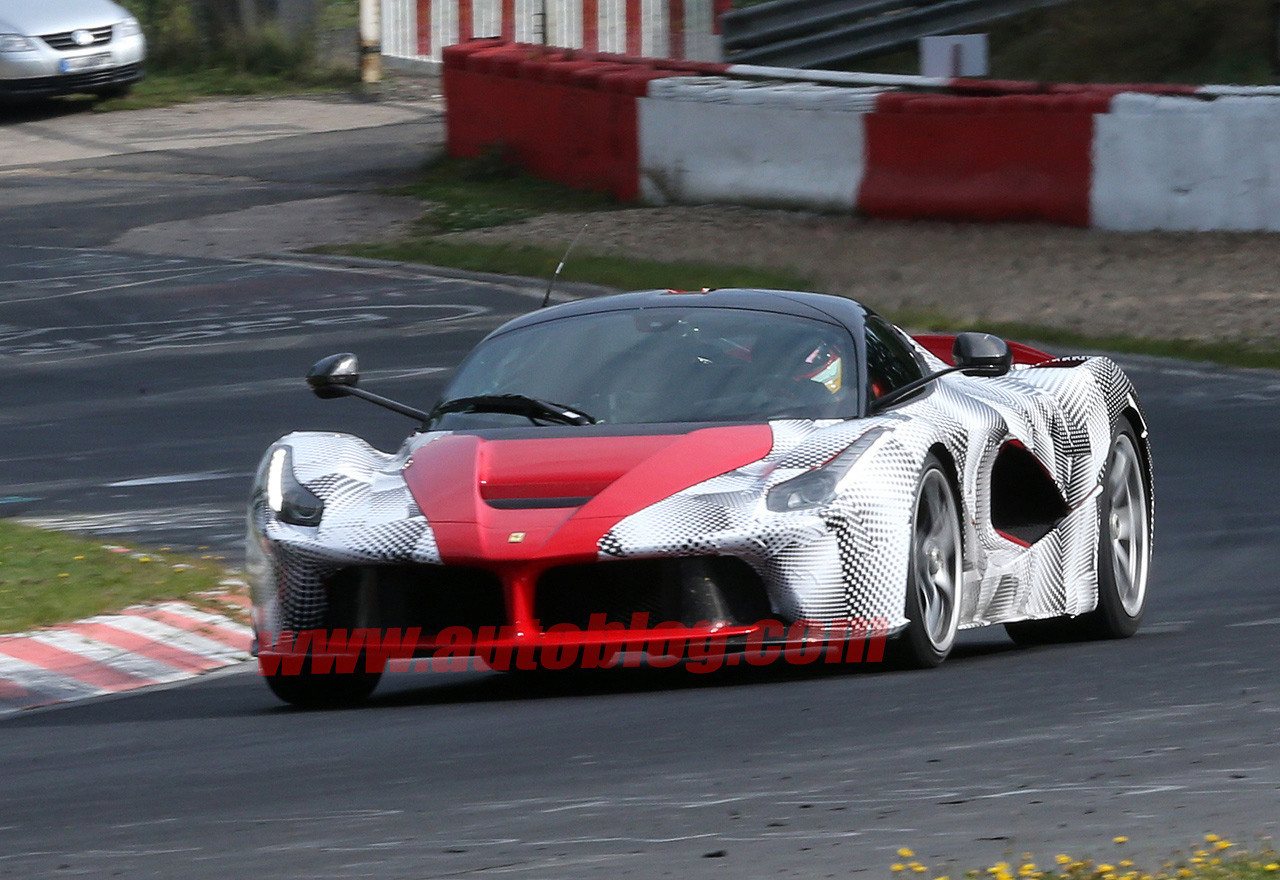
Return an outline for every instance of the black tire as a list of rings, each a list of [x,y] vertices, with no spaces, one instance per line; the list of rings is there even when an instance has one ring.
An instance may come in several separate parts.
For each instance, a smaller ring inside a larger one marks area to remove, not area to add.
[[[121,84],[102,88],[97,90],[93,93],[98,100],[106,100],[125,97],[131,92],[132,84]]]
[[[905,607],[908,626],[889,646],[889,657],[894,666],[919,669],[937,667],[950,655],[956,637],[962,588],[963,542],[959,501],[952,481],[938,459],[931,454],[924,462],[915,490],[912,513],[912,533]]]
[[[1005,624],[1006,631],[1017,644],[1028,645],[1069,641],[1126,638],[1138,632],[1144,612],[1150,560],[1152,497],[1148,471],[1135,430],[1127,419],[1122,419],[1114,433],[1103,478],[1103,492],[1099,500],[1098,581],[1098,604],[1094,610],[1075,618],[1065,617]]]
[[[286,675],[278,674],[264,676],[271,691],[282,701],[301,708],[339,708],[354,705],[364,701],[372,694],[382,676],[381,672],[364,672],[315,674],[308,670],[298,675]]]

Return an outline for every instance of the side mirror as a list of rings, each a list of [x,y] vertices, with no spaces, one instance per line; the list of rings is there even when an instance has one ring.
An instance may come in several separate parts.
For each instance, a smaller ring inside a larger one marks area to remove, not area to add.
[[[347,395],[356,387],[359,379],[358,361],[355,355],[350,353],[339,353],[324,358],[315,363],[307,373],[306,380],[313,392],[322,399],[331,399]]]
[[[1005,375],[1012,367],[1012,352],[1007,342],[999,337],[989,334],[977,332],[964,332],[956,335],[953,346],[953,359],[955,366],[967,375],[973,375],[993,377]]]

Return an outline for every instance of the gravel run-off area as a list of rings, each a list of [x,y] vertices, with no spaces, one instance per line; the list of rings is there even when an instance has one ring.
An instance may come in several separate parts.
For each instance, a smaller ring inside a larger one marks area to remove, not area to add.
[[[1270,348],[1280,344],[1280,233],[1122,233],[1034,224],[977,224],[871,221],[845,216],[725,206],[631,208],[590,214],[549,214],[515,224],[448,235],[446,239],[534,244],[562,248],[588,223],[577,248],[585,251],[656,260],[684,260],[790,269],[809,280],[815,289],[851,296],[883,312],[933,312],[962,321],[1016,323],[1060,329],[1096,337],[1117,335],[1205,341],[1233,341]]]

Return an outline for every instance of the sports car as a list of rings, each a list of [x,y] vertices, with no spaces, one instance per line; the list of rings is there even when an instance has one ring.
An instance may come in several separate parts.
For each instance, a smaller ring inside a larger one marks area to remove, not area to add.
[[[1139,628],[1146,599],[1154,509],[1147,424],[1131,381],[1106,357],[1060,357],[981,333],[911,336],[852,299],[815,293],[727,288],[697,292],[645,291],[583,300],[534,311],[493,331],[462,361],[434,406],[424,411],[360,388],[355,355],[338,353],[315,364],[306,380],[320,397],[357,396],[404,414],[418,424],[398,450],[386,453],[347,433],[292,432],[266,450],[249,507],[248,558],[260,668],[277,697],[297,705],[339,704],[367,698],[389,659],[530,668],[641,662],[714,666],[803,655],[931,668],[948,657],[959,630],[1002,623],[1017,642],[1128,637]]]

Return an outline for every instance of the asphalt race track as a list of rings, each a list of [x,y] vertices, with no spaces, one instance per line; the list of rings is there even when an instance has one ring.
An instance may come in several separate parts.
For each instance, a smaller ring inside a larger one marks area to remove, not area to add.
[[[490,328],[535,306],[542,292],[535,283],[486,285],[411,269],[362,272],[320,260],[309,265],[141,256],[95,250],[0,245],[0,358],[11,380],[0,419],[7,440],[0,461],[4,482],[0,513],[38,518],[83,530],[133,533],[151,542],[234,550],[242,545],[244,502],[257,459],[269,443],[290,429],[350,429],[353,418],[373,432],[372,441],[394,445],[411,426],[403,418],[346,400],[330,407],[306,393],[302,377],[312,362],[335,351],[358,350],[369,385],[429,404],[448,370]]]
[[[303,713],[277,704],[250,668],[109,699],[20,714],[0,722],[0,877],[385,878],[771,877],[886,876],[899,846],[911,846],[937,877],[1029,851],[1044,865],[1057,853],[1157,860],[1213,831],[1247,845],[1280,826],[1279,677],[1280,463],[1272,453],[1280,432],[1280,374],[1219,369],[1152,359],[1123,359],[1150,413],[1157,474],[1156,550],[1147,625],[1131,640],[1018,650],[998,631],[972,633],[942,669],[918,673],[786,666],[703,674],[626,669],[588,677],[470,673],[389,676],[365,708]],[[288,429],[346,429],[388,446],[411,426],[402,418],[354,400],[317,401],[299,377],[317,357],[344,349],[360,353],[369,388],[428,405],[450,366],[490,327],[537,304],[539,284],[503,284],[436,273],[310,261],[173,259],[111,251],[103,234],[68,243],[27,233],[0,246],[0,363],[3,367],[0,511],[145,541],[236,550],[245,490],[262,448]],[[0,222],[11,216],[0,187]]]

